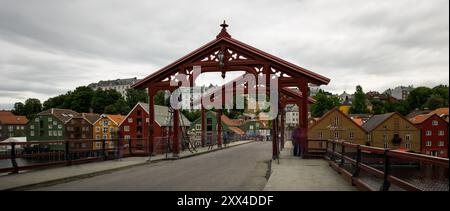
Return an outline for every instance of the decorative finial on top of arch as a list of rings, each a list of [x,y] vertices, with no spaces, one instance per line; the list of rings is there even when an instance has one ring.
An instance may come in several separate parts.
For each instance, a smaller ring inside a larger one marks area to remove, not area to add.
[[[215,37],[218,39],[224,37],[232,38],[230,37],[232,36],[228,33],[226,28],[229,26],[226,22],[225,19],[221,25],[220,25],[222,28],[221,32]]]

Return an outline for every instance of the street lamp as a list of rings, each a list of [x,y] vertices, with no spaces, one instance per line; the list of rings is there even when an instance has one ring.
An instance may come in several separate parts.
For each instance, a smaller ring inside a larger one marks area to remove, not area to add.
[[[224,80],[225,76],[225,71],[223,70],[224,64],[224,53],[220,50],[217,55],[219,61],[219,65],[222,73],[222,75],[221,75]]]

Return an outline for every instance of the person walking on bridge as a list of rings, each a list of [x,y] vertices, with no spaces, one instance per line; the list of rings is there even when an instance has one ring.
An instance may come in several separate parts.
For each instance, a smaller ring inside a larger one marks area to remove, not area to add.
[[[300,156],[300,151],[301,153],[300,146],[301,148],[300,143],[300,133],[299,129],[301,128],[295,128],[292,133],[291,138],[293,146],[294,146],[293,151],[293,155],[296,156]]]

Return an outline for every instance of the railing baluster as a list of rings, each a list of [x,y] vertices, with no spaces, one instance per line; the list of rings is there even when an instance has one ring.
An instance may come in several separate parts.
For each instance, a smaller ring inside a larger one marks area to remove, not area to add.
[[[133,156],[132,146],[132,142],[131,138],[129,139],[128,140],[129,152],[130,156]]]
[[[16,144],[15,142],[14,142],[9,143],[11,144],[11,148],[10,157],[13,168],[13,169],[12,173],[14,174],[19,172],[18,167],[16,160],[16,149],[15,151],[16,147],[15,148]]]
[[[106,147],[106,141],[104,138],[102,141],[102,146],[103,160],[107,160]]]
[[[70,149],[70,145],[69,145],[70,143],[67,139],[64,144],[65,144],[65,155],[66,165],[69,166],[71,165],[71,160]]]
[[[344,155],[345,157],[345,146],[342,142],[341,145],[341,158],[340,162],[339,167],[343,167],[343,166],[345,162]]]
[[[353,174],[353,177],[359,177],[360,171],[361,154],[361,150],[360,145],[357,145],[357,150],[356,159],[355,170]]]
[[[380,186],[380,191],[388,191],[390,187],[390,181],[389,183],[388,178],[390,173],[390,169],[391,165],[390,164],[390,160],[388,154],[389,150],[386,149],[384,152],[384,172],[383,183],[381,187]]]

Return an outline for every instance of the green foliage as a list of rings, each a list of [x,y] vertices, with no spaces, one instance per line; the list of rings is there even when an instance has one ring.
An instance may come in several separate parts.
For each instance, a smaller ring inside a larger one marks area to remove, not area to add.
[[[16,115],[26,115],[24,105],[22,102],[16,102],[14,105],[14,109],[11,111]]]
[[[82,87],[77,87],[73,92],[66,97],[66,102],[64,102],[69,104],[68,108],[81,113],[82,112],[90,112],[91,102],[94,95],[94,91],[90,88],[85,86],[80,86]]]
[[[194,110],[191,112],[188,110],[182,110],[182,114],[191,122],[192,122],[201,117],[201,110]]]
[[[370,100],[371,103],[373,107],[372,110],[372,114],[376,115],[386,113],[385,110],[385,106],[383,102],[379,100]]]
[[[126,115],[129,113],[130,109],[127,102],[122,98],[118,100],[113,104],[106,106],[103,113],[108,114],[119,114]]]
[[[354,94],[354,98],[352,102],[352,105],[349,112],[355,114],[360,114],[367,113],[367,99],[366,95],[363,91],[362,87],[359,84],[356,88],[356,92]]]
[[[24,105],[23,107],[23,111],[22,115],[24,115],[28,117],[26,118],[31,118],[36,114],[42,111],[42,105],[39,99],[31,98],[30,98],[26,100]]]
[[[432,90],[432,95],[435,95],[441,97],[443,101],[443,104],[439,107],[448,107],[449,105],[449,87],[445,85],[441,85],[434,87]]]
[[[170,106],[170,98],[166,98],[165,95],[165,91],[159,91],[155,94],[154,99],[155,105],[166,106]]]
[[[426,87],[419,87],[411,91],[407,99],[410,108],[415,109],[423,109],[425,108],[425,104],[432,93],[432,91],[430,88]]]
[[[319,91],[313,98],[317,101],[315,104],[311,105],[311,113],[312,117],[320,117],[328,111],[334,108],[335,107],[340,105],[340,100],[338,97],[325,92],[323,90],[319,90]]]
[[[67,95],[65,94],[61,95],[59,95],[55,97],[50,98],[45,101],[44,100],[43,106],[43,110],[47,110],[51,108],[67,108],[69,107],[64,107],[64,104],[66,100]]]
[[[123,99],[123,98],[120,93],[114,90],[103,90],[99,89],[94,92],[93,98],[92,96],[91,106],[93,110],[93,112],[97,113],[101,113],[105,112],[106,107],[114,104],[118,101]],[[111,111],[111,108],[109,108],[109,111]]]
[[[427,100],[424,106],[424,107],[429,109],[434,110],[441,107],[444,107],[446,101],[440,95],[436,94],[432,94]]]
[[[129,108],[133,108],[138,102],[141,102],[148,103],[148,95],[145,90],[129,89],[128,89],[126,93],[126,101],[128,105]]]

